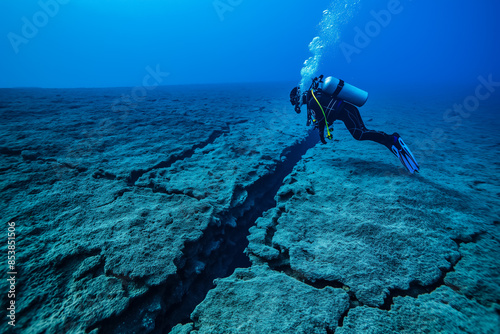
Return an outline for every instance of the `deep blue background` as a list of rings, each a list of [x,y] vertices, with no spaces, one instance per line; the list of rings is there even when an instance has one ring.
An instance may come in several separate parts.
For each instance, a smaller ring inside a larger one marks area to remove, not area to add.
[[[280,81],[299,81],[302,64],[310,55],[307,46],[317,33],[323,10],[329,7],[330,1],[293,1],[243,0],[220,19],[211,0],[68,0],[28,43],[19,46],[19,53],[15,53],[7,36],[11,32],[21,35],[24,16],[32,22],[33,16],[42,9],[37,1],[2,0],[0,4],[0,87],[79,87],[138,86],[146,74],[146,66],[157,67],[171,74],[161,84],[215,83]],[[492,74],[494,79],[500,81],[499,61],[500,57],[499,24],[500,2],[493,0],[471,1],[461,0],[401,0],[402,12],[393,16],[391,22],[364,48],[348,62],[338,47],[329,48],[323,58],[321,72],[338,76],[355,83],[370,87],[381,84],[391,87],[412,86],[438,86],[475,85],[478,76]],[[342,31],[342,42],[353,44],[356,26],[362,29],[373,19],[369,11],[379,11],[387,7],[389,0],[361,0],[360,8],[352,21]]]

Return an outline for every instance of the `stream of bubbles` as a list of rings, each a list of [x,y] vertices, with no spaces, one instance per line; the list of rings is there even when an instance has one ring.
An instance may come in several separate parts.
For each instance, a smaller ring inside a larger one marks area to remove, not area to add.
[[[300,91],[304,92],[307,89],[308,85],[316,74],[320,65],[322,57],[327,47],[331,47],[337,45],[340,40],[340,33],[343,26],[350,21],[359,6],[360,0],[334,0],[328,9],[323,12],[323,16],[319,24],[320,31],[318,36],[314,37],[308,46],[312,54],[304,63],[301,73]]]

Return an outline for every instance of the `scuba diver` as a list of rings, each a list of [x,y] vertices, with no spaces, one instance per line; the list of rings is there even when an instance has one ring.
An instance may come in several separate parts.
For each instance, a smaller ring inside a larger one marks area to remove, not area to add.
[[[297,113],[301,113],[301,105],[307,105],[307,125],[314,123],[315,128],[318,128],[321,142],[326,145],[324,132],[327,131],[327,138],[332,140],[331,127],[336,119],[343,121],[347,129],[356,140],[370,140],[381,144],[385,146],[397,157],[410,173],[419,172],[419,167],[413,155],[398,133],[394,133],[390,135],[380,131],[369,130],[365,126],[358,109],[356,106],[362,107],[368,98],[368,93],[345,82],[333,77],[327,77],[323,83],[323,74],[318,78],[314,78],[310,88],[307,92],[301,92],[299,87],[293,88],[290,94],[290,102],[294,106]]]

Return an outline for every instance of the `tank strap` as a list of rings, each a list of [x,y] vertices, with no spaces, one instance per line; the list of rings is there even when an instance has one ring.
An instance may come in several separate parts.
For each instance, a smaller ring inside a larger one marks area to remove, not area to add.
[[[340,92],[343,88],[345,83],[342,79],[339,79],[339,82],[336,89],[332,95],[334,96],[332,97],[337,97]]]

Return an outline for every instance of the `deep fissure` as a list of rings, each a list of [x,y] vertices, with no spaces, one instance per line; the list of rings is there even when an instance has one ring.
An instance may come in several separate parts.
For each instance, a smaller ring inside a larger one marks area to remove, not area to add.
[[[190,248],[196,248],[196,245],[186,245],[185,256],[186,260],[193,263],[186,263],[183,269],[188,269],[196,263],[202,262],[206,264],[205,270],[198,277],[179,304],[171,306],[175,309],[177,314],[173,316],[167,311],[163,319],[157,318],[157,328],[161,328],[163,333],[167,333],[178,323],[190,323],[190,315],[196,306],[204,300],[208,292],[214,287],[213,280],[217,278],[223,278],[232,274],[236,268],[246,268],[251,266],[251,262],[243,252],[248,245],[247,237],[249,228],[254,225],[256,220],[266,211],[276,206],[275,196],[282,185],[284,180],[292,171],[295,166],[307,151],[319,142],[311,130],[304,140],[284,149],[281,155],[285,158],[276,164],[273,172],[266,174],[244,190],[248,194],[246,200],[241,204],[231,209],[220,217],[222,221],[221,227],[212,226],[196,244],[206,244],[210,242],[220,242],[217,248],[207,258],[205,262],[199,260],[199,254],[188,255]],[[198,294],[191,292],[199,290]]]
[[[246,200],[242,203],[219,215],[221,224],[213,224],[206,229],[200,240],[184,244],[183,257],[176,262],[178,270],[175,275],[159,286],[153,287],[143,295],[131,301],[129,307],[121,314],[105,320],[93,326],[89,330],[99,327],[106,332],[115,333],[137,329],[144,332],[157,333],[168,333],[176,324],[190,322],[190,315],[196,306],[203,301],[210,290],[214,288],[213,280],[230,276],[236,268],[246,268],[251,266],[251,262],[244,252],[248,244],[247,238],[249,229],[264,212],[276,206],[275,196],[286,178],[308,150],[316,145],[319,141],[311,130],[304,140],[284,149],[281,156],[285,158],[276,163],[271,171],[246,188],[239,190],[247,192]],[[144,174],[154,169],[167,167],[181,158],[177,157],[158,164],[148,170],[136,171],[127,180],[129,184],[134,184]],[[147,316],[155,319],[154,328],[146,329],[142,327],[141,318]],[[197,148],[206,147],[209,143],[208,139],[204,144],[191,149],[183,155],[183,159],[192,155]],[[162,304],[161,309],[148,312],[149,305],[155,302]],[[219,131],[211,135],[211,142],[227,131]],[[152,191],[163,192],[160,188]]]
[[[204,300],[208,292],[214,287],[213,280],[231,275],[236,268],[244,268],[252,265],[243,251],[249,245],[247,240],[248,230],[264,212],[276,206],[275,196],[286,178],[309,148],[314,147],[318,141],[311,132],[305,140],[283,150],[284,161],[278,162],[273,171],[267,174],[245,189],[239,189],[248,193],[246,201],[220,216],[221,224],[210,226],[200,240],[185,245],[183,259],[177,263],[179,270],[176,278],[169,278],[166,283],[152,289],[147,293],[131,303],[134,309],[144,309],[159,295],[165,307],[157,312],[153,333],[168,333],[177,323],[190,323],[190,315],[196,306]],[[339,319],[338,327],[342,327],[345,319],[351,309],[363,305],[357,299],[353,291],[339,281],[311,281],[296,275],[283,257],[279,262],[270,263],[271,267],[318,289],[328,286],[345,289],[349,295],[350,305]],[[435,283],[425,286],[416,281],[410,283],[410,289],[391,289],[383,304],[377,308],[388,310],[392,307],[394,298],[400,296],[410,296],[415,298],[422,294],[431,292],[443,285],[446,274],[453,270],[460,258],[451,264],[450,268],[442,271],[442,275]],[[138,313],[130,308],[115,320],[102,324],[110,332],[118,332],[128,327],[123,319],[127,313]],[[181,158],[177,157],[171,161],[162,162],[145,171],[133,181],[135,183],[140,176],[154,169],[167,167]],[[479,234],[473,234],[466,240],[453,240],[458,244],[478,241]],[[182,160],[193,154],[197,147],[189,150],[190,154],[183,154]],[[170,295],[175,295],[176,301],[169,303]],[[225,132],[220,132],[212,141]],[[162,193],[162,189],[152,189]],[[200,148],[210,144],[206,142]],[[138,321],[136,316],[134,322]]]

